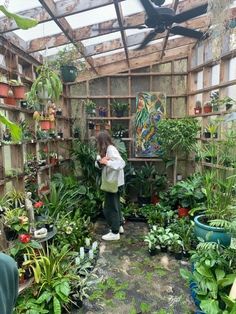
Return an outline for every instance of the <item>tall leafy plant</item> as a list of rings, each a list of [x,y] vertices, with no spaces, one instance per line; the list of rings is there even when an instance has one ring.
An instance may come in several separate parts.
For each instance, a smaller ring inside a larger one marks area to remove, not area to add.
[[[174,163],[174,169],[173,180],[176,184],[176,178],[178,161],[178,157],[181,152],[185,152],[188,153],[192,151],[196,142],[196,138],[199,128],[198,123],[196,119],[188,118],[183,118],[179,119],[164,119],[158,122],[158,137],[160,141],[163,154],[163,158],[172,154],[173,154],[175,162]]]

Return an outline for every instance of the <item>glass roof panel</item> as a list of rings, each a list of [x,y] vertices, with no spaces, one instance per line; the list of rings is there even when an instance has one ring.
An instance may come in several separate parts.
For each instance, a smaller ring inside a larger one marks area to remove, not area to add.
[[[37,7],[41,7],[41,5],[39,1],[37,0],[24,1],[20,0],[10,0],[8,5],[7,8],[9,11],[14,13],[29,9]],[[4,15],[1,11],[0,14],[0,16],[2,16]],[[0,4],[3,4],[2,1],[0,1]]]
[[[122,48],[120,49],[119,49],[111,51],[96,55],[93,56],[93,60],[94,59],[106,56],[112,55],[116,53],[123,52],[124,52],[124,49]]]
[[[66,17],[67,20],[73,29],[76,28],[95,24],[117,18],[115,8],[113,4],[104,7],[98,8],[91,10],[83,12],[73,15]]]
[[[140,1],[141,0],[126,0],[121,2],[122,12],[124,16],[130,15],[133,14],[144,11],[144,9]],[[165,0],[164,6],[172,3],[174,1],[172,0]]]
[[[103,43],[103,42],[116,39],[121,38],[121,33],[119,32],[114,32],[112,33],[108,33],[110,34],[103,35],[88,39],[82,41],[82,43],[86,46],[94,44]]]
[[[48,22],[47,22],[39,24],[33,28],[26,30],[17,30],[13,32],[17,34],[17,35],[26,41],[28,41],[37,38],[43,37],[55,34],[61,32],[61,30],[54,21],[50,21]]]

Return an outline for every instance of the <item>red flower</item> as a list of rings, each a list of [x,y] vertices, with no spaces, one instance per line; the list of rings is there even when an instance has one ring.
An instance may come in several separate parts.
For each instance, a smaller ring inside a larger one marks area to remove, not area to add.
[[[28,243],[30,241],[31,235],[27,234],[20,234],[19,237],[19,241],[22,243]]]
[[[43,206],[45,204],[41,201],[39,201],[35,203],[34,206],[35,208],[39,208]]]

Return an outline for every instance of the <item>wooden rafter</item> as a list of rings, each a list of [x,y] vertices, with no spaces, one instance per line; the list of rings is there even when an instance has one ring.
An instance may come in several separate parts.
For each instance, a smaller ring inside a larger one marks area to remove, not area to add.
[[[130,50],[129,53],[129,60],[153,54],[154,53],[163,51],[162,50],[162,42],[154,44],[152,44],[141,50]],[[109,56],[105,56],[96,58],[94,60],[94,66],[97,67],[101,66],[106,64],[113,63],[126,59],[124,52],[118,52],[120,53],[113,54]],[[166,49],[167,50],[178,48],[180,52],[183,46],[191,45],[195,43],[196,39],[185,37],[181,37],[183,38],[178,38],[170,39],[167,44]]]
[[[118,27],[119,25],[117,19],[113,19],[108,21],[107,21],[88,26],[83,27],[75,29],[74,30],[75,41],[80,41],[86,39],[95,37],[107,34],[112,32],[110,29],[114,27]],[[47,46],[49,48],[63,45],[69,42],[68,38],[64,34],[60,33],[52,36],[48,36],[31,40],[27,44],[29,53],[37,51],[42,50]],[[123,26],[137,26],[143,24],[145,20],[145,12],[141,12],[139,13],[130,15],[124,17]],[[184,0],[180,1],[177,9],[177,13],[193,8],[196,4],[196,0]],[[198,0],[199,5],[203,4],[207,2],[206,0]],[[170,8],[170,5],[165,6]]]
[[[117,18],[119,24],[120,30],[121,35],[124,49],[127,63],[129,69],[130,66],[129,61],[129,54],[127,46],[127,41],[125,32],[123,28],[123,19],[122,10],[120,5],[118,1],[119,0],[114,0],[114,2]]]
[[[113,3],[113,0],[101,0],[91,1],[69,0],[61,0],[55,3],[55,17],[60,18],[72,15],[86,11],[94,9],[108,5]],[[52,16],[48,12],[43,6],[42,6],[18,12],[17,13],[21,15],[36,19],[40,23],[47,22],[53,20]],[[1,29],[0,27],[0,33],[10,32],[18,29],[18,28],[14,20],[11,20],[3,16],[0,20]],[[125,0],[117,0],[120,2]]]
[[[78,50],[78,51],[85,59],[90,66],[93,71],[96,72],[96,70],[93,63],[93,59],[90,57],[87,58],[84,54],[83,50],[84,48],[82,44],[80,45],[75,41],[74,36],[73,30],[70,25],[67,21],[65,17],[58,19],[55,16],[55,3],[52,1],[54,0],[39,0],[39,1],[44,7],[52,17],[52,18],[68,39]]]
[[[102,65],[97,68],[99,73],[99,77],[108,75],[112,75],[117,74],[123,71],[127,70],[127,64],[125,59],[119,61],[107,64]],[[153,63],[158,63],[157,60],[160,60],[160,51],[149,55],[134,58],[130,59],[130,64],[132,69],[137,68],[143,67],[149,65]],[[180,51],[178,48],[171,49],[166,51],[166,54],[161,62],[169,61],[170,60],[183,58],[188,56],[189,48],[188,44],[187,46],[182,46]],[[78,77],[78,82],[79,82],[97,77],[96,75],[92,74],[88,71],[83,73]],[[71,83],[74,84],[76,83]]]

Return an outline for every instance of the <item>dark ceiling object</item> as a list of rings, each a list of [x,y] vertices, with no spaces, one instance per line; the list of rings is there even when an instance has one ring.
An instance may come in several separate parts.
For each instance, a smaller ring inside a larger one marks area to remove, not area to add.
[[[156,6],[160,6],[164,4],[165,2],[165,0],[151,0]]]
[[[180,35],[201,40],[199,39],[204,39],[207,37],[206,34],[200,31],[180,26],[174,25],[172,28],[172,24],[177,23],[181,23],[193,18],[197,17],[206,13],[208,5],[207,3],[183,12],[176,14],[174,9],[165,7],[159,7],[166,1],[160,0],[140,0],[146,12],[146,19],[144,25],[136,26],[125,26],[121,30],[130,29],[141,29],[152,28],[153,30],[145,37],[143,41],[137,49],[143,49],[150,41],[154,39],[157,34],[162,33],[166,31],[175,35]],[[113,28],[105,30],[120,31],[121,28]],[[153,4],[154,2],[157,6]],[[103,29],[98,29],[101,31]]]

